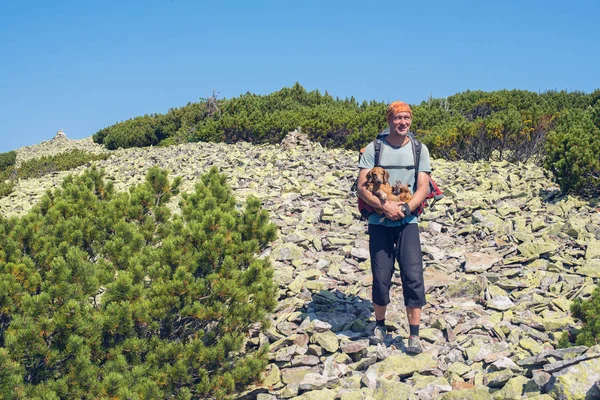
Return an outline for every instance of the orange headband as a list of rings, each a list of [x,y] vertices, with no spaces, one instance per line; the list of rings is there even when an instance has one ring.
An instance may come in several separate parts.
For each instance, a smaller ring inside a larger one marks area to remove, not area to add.
[[[386,117],[388,120],[396,114],[402,112],[409,112],[412,118],[412,111],[407,103],[400,101],[395,101],[390,104],[387,109],[386,113]]]

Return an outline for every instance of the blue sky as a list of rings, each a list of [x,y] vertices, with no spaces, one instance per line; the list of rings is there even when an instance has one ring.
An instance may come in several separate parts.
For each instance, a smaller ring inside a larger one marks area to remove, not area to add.
[[[267,94],[298,82],[308,90],[328,91],[331,95],[365,100],[421,102],[429,96],[443,97],[467,90],[523,89],[542,92],[549,89],[590,92],[600,87],[600,31],[597,26],[600,2],[595,1],[424,1],[402,2],[312,1],[295,2],[269,1],[245,2],[233,1],[170,0],[6,1],[0,3],[0,153],[51,139],[61,126],[71,139],[89,137],[98,130],[119,121],[148,113],[162,113],[210,95],[214,89],[227,99],[248,92]]]

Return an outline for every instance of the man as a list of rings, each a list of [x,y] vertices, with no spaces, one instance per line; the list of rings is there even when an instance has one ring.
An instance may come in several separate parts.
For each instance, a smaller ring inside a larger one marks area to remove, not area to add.
[[[390,302],[389,292],[396,259],[399,264],[405,304],[410,330],[410,336],[405,351],[420,354],[423,350],[419,337],[419,331],[422,307],[426,304],[424,287],[422,255],[417,221],[417,217],[411,214],[426,197],[429,187],[429,174],[431,170],[429,152],[426,146],[422,145],[418,176],[415,180],[414,159],[413,150],[409,131],[412,121],[412,112],[408,104],[398,101],[390,104],[387,109],[386,116],[390,131],[383,141],[380,152],[380,165],[390,173],[389,181],[392,185],[399,181],[411,188],[414,197],[407,203],[381,200],[368,191],[365,184],[367,174],[375,164],[375,151],[373,142],[367,146],[359,162],[358,193],[363,200],[376,209],[380,210],[385,218],[375,213],[370,216],[368,222],[369,246],[373,283],[372,297],[376,320],[376,325],[371,340],[376,343],[382,343],[386,335],[385,320],[387,306]],[[394,165],[397,168],[386,168]]]

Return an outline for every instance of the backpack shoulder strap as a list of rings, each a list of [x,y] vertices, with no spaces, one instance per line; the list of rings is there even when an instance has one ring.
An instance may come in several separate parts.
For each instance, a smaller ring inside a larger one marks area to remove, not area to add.
[[[416,191],[417,186],[420,160],[421,151],[422,147],[422,143],[413,136],[415,135],[411,132],[409,132],[409,139],[410,137],[413,152],[413,156],[415,164],[414,168],[415,170],[415,184],[414,186]]]
[[[374,165],[375,167],[380,166],[380,161],[382,145],[383,140],[387,134],[388,133],[379,133],[374,141]]]
[[[382,144],[382,140],[380,139],[376,139],[374,142],[374,167],[380,166],[380,157]]]

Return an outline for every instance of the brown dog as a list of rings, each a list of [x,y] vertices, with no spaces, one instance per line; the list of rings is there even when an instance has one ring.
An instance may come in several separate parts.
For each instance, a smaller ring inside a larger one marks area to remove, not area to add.
[[[367,173],[365,184],[368,190],[374,194],[377,197],[384,200],[408,202],[412,198],[412,194],[406,185],[404,185],[398,182],[392,187],[389,183],[389,173],[381,167],[375,167]]]

